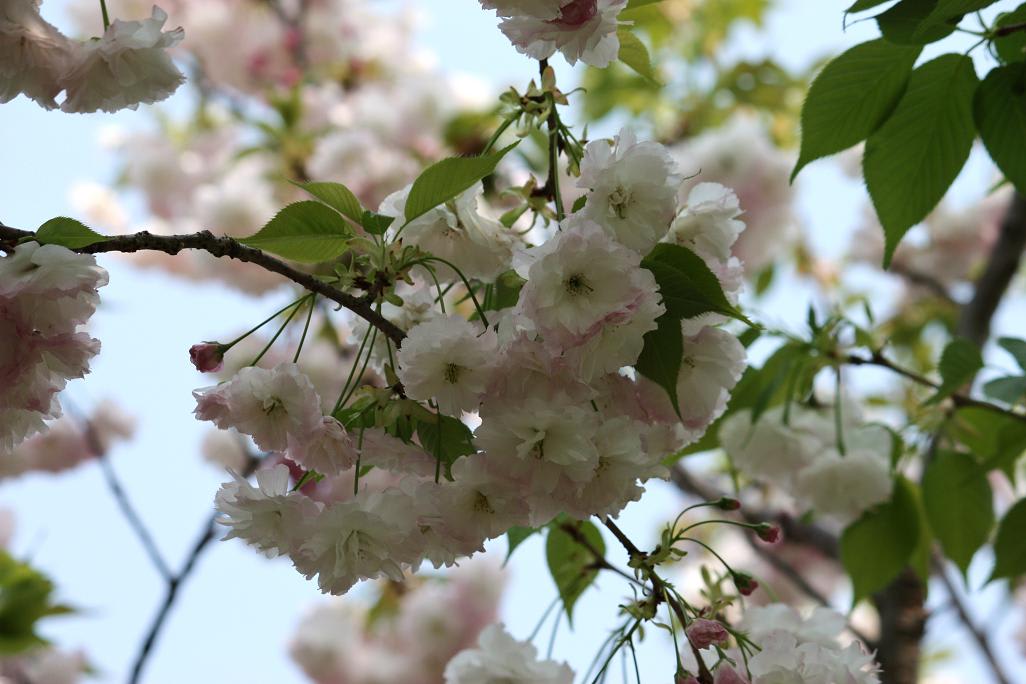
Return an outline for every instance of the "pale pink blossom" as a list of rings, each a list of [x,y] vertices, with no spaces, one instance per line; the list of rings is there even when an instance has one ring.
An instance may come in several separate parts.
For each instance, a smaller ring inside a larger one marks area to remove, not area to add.
[[[40,16],[37,0],[6,0],[0,8],[0,103],[6,103],[22,93],[47,109],[57,108],[55,98],[62,89],[59,80],[71,63],[72,45],[68,39]]]
[[[685,629],[685,633],[689,641],[695,648],[704,649],[714,645],[722,645],[726,643],[729,638],[729,633],[723,625],[719,622],[702,618],[698,618],[691,622]]]
[[[618,26],[617,16],[627,6],[627,0],[573,0],[559,4],[557,14],[552,15],[551,7],[543,7],[543,12],[539,14],[534,13],[539,7],[531,6],[512,7],[503,3],[506,14],[500,23],[500,28],[518,51],[534,59],[547,59],[559,50],[570,64],[575,64],[579,60],[596,67],[605,67],[617,57],[619,49],[619,40],[616,33]]]
[[[289,456],[305,468],[324,475],[338,475],[357,464],[358,458],[357,448],[353,438],[337,420],[330,416],[324,416],[312,432],[302,436],[296,436],[290,433],[288,437]]]

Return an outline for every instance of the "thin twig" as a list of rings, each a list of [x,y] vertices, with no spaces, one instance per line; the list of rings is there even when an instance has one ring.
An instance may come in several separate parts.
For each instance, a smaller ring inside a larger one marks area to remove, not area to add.
[[[175,255],[184,250],[202,250],[216,257],[226,257],[260,266],[266,270],[279,274],[312,292],[319,294],[339,304],[362,318],[393,340],[399,346],[406,335],[402,330],[375,311],[369,303],[327,284],[313,275],[297,270],[284,262],[257,249],[246,246],[231,238],[216,236],[207,230],[192,234],[162,236],[143,231],[138,233],[111,237],[106,240],[73,251],[90,254],[114,252],[129,253],[144,251],[154,251]],[[32,232],[0,225],[0,243],[11,244],[33,236]]]

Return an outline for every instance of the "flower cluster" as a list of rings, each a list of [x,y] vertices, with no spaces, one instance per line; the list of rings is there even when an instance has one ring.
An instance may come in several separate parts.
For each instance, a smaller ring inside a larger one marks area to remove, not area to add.
[[[87,322],[94,312],[99,300],[97,289],[107,283],[107,271],[97,266],[92,256],[76,254],[63,247],[29,242],[16,247],[13,252],[0,259],[0,388],[0,455],[7,455],[24,439],[45,430],[47,420],[59,417],[62,409],[56,397],[70,379],[81,378],[89,371],[89,360],[99,352],[100,342],[77,330]]]
[[[173,64],[166,50],[182,41],[184,30],[161,31],[168,14],[154,5],[150,19],[139,21],[114,20],[105,30],[103,36],[85,41],[72,41],[40,16],[37,0],[9,0],[0,10],[0,103],[8,102],[19,94],[25,95],[47,109],[58,107],[55,98],[65,90],[65,98],[60,106],[62,111],[73,113],[102,111],[112,112],[127,108],[134,109],[141,103],[152,103],[168,98],[184,81],[184,76]]]
[[[627,0],[480,0],[484,9],[494,9],[501,19],[500,28],[518,51],[534,59],[548,59],[558,50],[573,65],[579,60],[592,66],[605,67],[617,58],[619,47],[617,15],[627,6]]]
[[[591,142],[582,163],[582,185],[588,188],[586,207],[571,215],[542,245],[514,250],[501,228],[476,212],[476,188],[402,228],[396,235],[447,255],[433,277],[450,282],[456,277],[445,269],[476,269],[474,279],[488,281],[514,264],[526,279],[515,305],[497,312],[495,321],[434,313],[433,301],[410,296],[409,331],[391,363],[406,399],[418,401],[416,439],[386,423],[369,426],[346,410],[325,416],[320,395],[296,364],[243,368],[225,383],[196,392],[198,418],[252,437],[259,449],[286,455],[289,462],[258,473],[255,487],[241,479],[224,485],[217,502],[231,533],[267,553],[288,555],[303,574],[317,577],[322,590],[342,594],[361,578],[399,577],[425,560],[441,567],[482,549],[484,541],[520,525],[542,526],[563,512],[571,517],[614,516],[643,493],[643,481],[666,474],[662,459],[701,434],[722,412],[746,360],[739,340],[704,317],[682,321],[683,357],[677,384],[679,414],[665,390],[631,370],[665,308],[653,273],[642,266],[642,257],[660,240],[689,242],[717,274],[740,265],[727,252],[740,230],[737,201],[719,185],[699,188],[687,206],[678,208],[675,200],[681,180],[664,148],[623,133],[616,140]],[[446,434],[466,433],[466,445],[455,455],[439,451]],[[325,479],[295,491],[287,464],[296,464],[294,480],[312,470]],[[390,474],[359,485],[355,473],[370,466]],[[473,435],[457,418],[476,413],[481,421]],[[402,212],[403,194],[387,199],[382,211]],[[386,342],[384,356],[394,357]]]
[[[846,524],[857,518],[868,508],[889,499],[892,491],[891,460],[894,438],[884,426],[860,423],[846,404],[841,439],[846,447],[844,454],[840,454],[838,428],[832,411],[819,411],[792,406],[786,421],[783,407],[769,409],[753,426],[750,412],[742,412],[729,416],[720,427],[720,440],[735,466],[748,476],[775,484],[793,495],[804,508]]]
[[[445,670],[445,684],[479,684],[483,682],[507,682],[541,684],[573,684],[574,672],[566,665],[549,660],[539,661],[534,645],[513,639],[502,625],[491,625],[482,632],[477,648],[463,650],[451,660]]]
[[[484,628],[494,622],[503,578],[496,566],[488,562],[470,562],[438,578],[408,579],[400,592],[388,583],[382,583],[380,595],[372,608],[351,598],[330,600],[317,605],[304,617],[292,637],[289,650],[291,656],[313,682],[323,683],[374,684],[378,682],[403,682],[409,684],[435,684],[442,681],[445,666],[456,653],[473,645]]]

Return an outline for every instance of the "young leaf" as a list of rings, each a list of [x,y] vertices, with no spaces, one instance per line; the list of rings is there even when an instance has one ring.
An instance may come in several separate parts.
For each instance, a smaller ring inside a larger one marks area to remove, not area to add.
[[[996,399],[1005,403],[1014,405],[1026,395],[1026,376],[1008,376],[989,381],[984,385],[982,389],[985,395],[991,398]]]
[[[987,541],[995,521],[992,492],[985,473],[970,455],[951,451],[940,451],[927,468],[922,481],[923,497],[927,518],[946,555],[960,568],[964,576],[976,551]]]
[[[750,323],[727,299],[718,280],[701,258],[687,248],[673,244],[658,244],[642,262],[642,266],[652,272],[658,284],[668,315],[677,319],[691,318],[707,312],[716,312]]]
[[[929,405],[937,403],[955,392],[966,383],[970,382],[975,375],[983,366],[983,358],[978,348],[971,342],[960,338],[954,340],[947,345],[942,353],[939,366],[942,382],[935,395],[930,398],[925,404]]]
[[[518,143],[514,144],[493,153],[476,157],[453,157],[442,160],[428,167],[413,183],[405,205],[405,221],[410,222],[433,208],[454,198],[478,181],[492,173],[499,162]]]
[[[346,251],[348,240],[354,234],[344,219],[332,209],[319,202],[308,200],[290,204],[283,209],[254,235],[238,240],[243,244],[272,253],[290,260],[309,263],[315,263],[330,260]]]
[[[985,147],[997,166],[1020,193],[1026,192],[1026,75],[1021,64],[994,68],[984,79],[976,92],[974,100],[974,119]]]
[[[515,526],[507,531],[508,550],[506,558],[503,565],[507,565],[516,548],[531,536],[539,531],[537,528]]]
[[[683,355],[683,341],[680,321],[667,313],[657,319],[657,328],[645,334],[643,340],[643,349],[635,365],[636,371],[656,383],[667,392],[676,413],[680,415],[679,401],[677,394],[677,383]]]
[[[459,420],[450,416],[442,415],[436,415],[417,422],[416,431],[421,445],[428,454],[438,457],[446,467],[446,471],[460,457],[475,453],[472,434],[467,426]]]
[[[978,82],[971,58],[947,53],[913,70],[907,89],[891,116],[867,140],[863,166],[866,183],[886,236],[885,267],[889,264],[895,248],[906,231],[920,221],[936,206],[966,161],[976,134],[972,118],[972,101]]]
[[[302,183],[293,181],[294,185],[301,188],[320,201],[357,223],[361,223],[364,210],[357,197],[343,184],[331,182],[312,182]]]
[[[896,45],[881,39],[857,45],[831,61],[813,81],[801,112],[801,153],[792,175],[792,180],[808,162],[846,149],[863,140],[876,130],[892,112],[906,88],[914,64],[922,47]]]
[[[840,543],[841,560],[853,583],[854,604],[886,586],[909,564],[916,549],[920,534],[919,514],[913,485],[902,476],[896,480],[892,500],[870,510],[843,531]]]
[[[1014,31],[1006,35],[994,37],[992,45],[997,56],[1005,64],[1021,62],[1026,58],[1026,32],[1020,31]],[[1013,11],[1000,15],[994,25],[997,30],[1026,22],[1026,4],[1022,4]]]
[[[383,235],[394,221],[394,217],[383,215],[368,211],[364,211],[359,221],[364,230],[373,235]]]
[[[627,27],[622,27],[617,30],[617,35],[620,44],[618,58],[622,62],[647,80],[655,84],[659,83],[658,76],[652,64],[648,49],[636,35]]]
[[[998,345],[1000,346],[1013,356],[1016,362],[1023,371],[1026,371],[1026,340],[1008,337],[1003,337],[998,339]]]
[[[549,530],[546,542],[546,555],[548,567],[558,590],[569,620],[572,626],[572,610],[577,600],[594,581],[597,575],[597,570],[591,567],[596,559],[591,551],[568,534],[557,525],[552,525]],[[599,530],[590,522],[572,523],[577,525],[581,533],[591,546],[601,553],[605,553],[605,543]]]
[[[57,217],[47,221],[36,231],[35,240],[40,244],[53,244],[63,246],[70,249],[79,249],[98,243],[107,241],[112,238],[97,233],[79,221],[68,217]]]
[[[1026,574],[1026,537],[1023,533],[1026,528],[1026,499],[1022,499],[1009,509],[1000,523],[994,543],[995,566],[989,581],[997,579],[1015,577]]]
[[[893,43],[912,45],[924,45],[941,39],[949,35],[954,31],[957,21],[952,22],[946,21],[940,16],[934,15],[937,5],[937,0],[903,0],[877,16],[877,23],[885,39]]]
[[[880,5],[890,1],[891,0],[857,0],[849,8],[844,11],[847,13],[857,13]]]

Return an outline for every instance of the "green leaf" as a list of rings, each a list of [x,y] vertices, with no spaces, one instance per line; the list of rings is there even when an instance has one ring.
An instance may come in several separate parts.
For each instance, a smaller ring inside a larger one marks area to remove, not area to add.
[[[938,8],[937,0],[903,0],[899,3],[877,16],[877,23],[885,39],[893,43],[912,45],[922,45],[939,40],[949,35],[954,31],[957,21],[945,21],[943,17],[934,13]]]
[[[924,504],[930,525],[945,553],[965,574],[976,551],[987,541],[995,521],[992,492],[985,473],[970,455],[951,451],[940,451],[927,467],[922,483]]]
[[[995,566],[989,581],[997,579],[1017,577],[1026,573],[1026,521],[1026,499],[1022,499],[1009,509],[1000,523],[994,543]]]
[[[993,48],[1000,60],[1005,63],[1011,63],[1022,62],[1026,56],[1026,31],[1014,31],[1006,35],[993,38]],[[1011,12],[1000,15],[995,23],[995,28],[999,30],[1006,27],[1026,23],[1026,4],[1022,4]]]
[[[983,358],[975,344],[964,339],[958,338],[949,343],[945,348],[940,359],[939,370],[942,382],[936,393],[925,404],[932,405],[951,395],[964,385],[972,380],[975,375],[983,366]]]
[[[360,224],[368,233],[376,235],[383,235],[394,221],[394,217],[383,215],[368,211],[364,211],[359,220]]]
[[[652,64],[650,55],[646,46],[627,26],[617,29],[617,35],[620,44],[618,58],[622,62],[647,80],[655,84],[659,83],[658,76]]]
[[[1008,337],[1002,337],[997,340],[998,345],[1012,355],[1019,366],[1022,370],[1026,371],[1026,340]]]
[[[108,241],[110,237],[99,234],[78,220],[66,217],[56,217],[45,222],[36,232],[34,239],[40,244],[53,244],[63,246],[70,249],[80,249],[98,243]]]
[[[519,143],[515,143],[503,149],[490,154],[474,157],[453,157],[442,160],[426,168],[414,182],[406,201],[404,214],[407,223],[422,215],[437,206],[454,198],[483,178],[493,173],[500,160]]]
[[[10,656],[48,643],[34,631],[38,622],[43,618],[61,613],[61,607],[52,603],[51,599],[54,589],[52,582],[32,567],[12,557],[7,551],[0,549],[0,656]]]
[[[576,602],[583,593],[594,581],[599,571],[591,567],[597,561],[592,552],[557,525],[552,525],[549,529],[546,545],[546,558],[551,575],[555,583],[569,620],[572,626],[572,611]],[[605,543],[599,530],[592,523],[571,521],[567,524],[577,525],[579,531],[592,547],[601,553],[605,554]]]
[[[537,528],[516,526],[511,528],[507,532],[508,550],[506,558],[502,564],[507,565],[515,549],[527,539],[539,531]]]
[[[493,293],[486,306],[486,310],[493,310],[497,311],[516,306],[521,291],[526,281],[517,274],[513,269],[499,275],[494,285]]]
[[[287,205],[256,234],[239,240],[243,244],[272,253],[290,260],[308,263],[314,263],[331,260],[346,251],[348,242],[353,233],[346,221],[333,210],[320,202],[307,200]]]
[[[1026,192],[1026,75],[1022,64],[994,68],[984,79],[976,92],[974,100],[974,119],[985,147],[997,166],[1020,193]]]
[[[1026,376],[1008,376],[989,381],[984,385],[982,389],[985,395],[991,398],[1013,405],[1020,401],[1026,394]]]
[[[460,457],[476,453],[472,434],[467,426],[459,420],[450,416],[439,414],[428,419],[417,421],[416,431],[421,445],[427,453],[440,459],[446,467],[446,473],[452,464]]]
[[[310,182],[304,183],[292,181],[294,185],[301,188],[320,201],[357,223],[361,223],[364,212],[362,205],[353,192],[343,184],[331,182]]]
[[[964,15],[981,10],[997,2],[999,0],[934,0],[936,6],[930,14],[927,20],[934,21],[944,21],[957,19],[961,19]]]
[[[869,510],[843,531],[840,543],[841,560],[853,583],[854,604],[886,586],[909,564],[916,550],[920,534],[919,512],[913,485],[904,478],[900,476],[895,482],[894,493],[890,501]]]
[[[657,328],[644,334],[643,349],[635,365],[636,371],[654,382],[666,391],[676,413],[680,416],[679,400],[677,394],[677,383],[683,356],[683,339],[680,321],[666,312],[656,320]]]
[[[886,236],[885,266],[889,264],[895,248],[907,230],[920,221],[936,206],[965,163],[975,137],[975,129],[972,118],[972,102],[977,82],[972,60],[961,55],[945,54],[923,65],[913,71],[906,91],[891,116],[868,138],[863,163],[866,183]]]
[[[965,446],[981,461],[980,469],[984,472],[998,469],[1004,472],[1013,483],[1015,479],[1016,464],[1026,450],[1026,423],[1000,413],[976,407],[959,408],[953,420],[949,422],[949,435]]]
[[[807,163],[846,149],[865,139],[879,127],[893,111],[906,88],[914,63],[921,51],[921,47],[896,45],[881,39],[856,45],[830,62],[813,81],[801,112],[801,153],[792,175],[792,180]]]
[[[751,325],[750,321],[728,301],[717,278],[709,269],[703,259],[685,247],[673,244],[663,243],[656,246],[649,255],[644,258],[641,265],[652,272],[658,285],[669,316],[679,319],[691,318],[709,312],[718,313],[741,320]]]
[[[891,0],[855,0],[857,1],[844,12],[849,13],[855,13],[867,10],[890,1]]]

